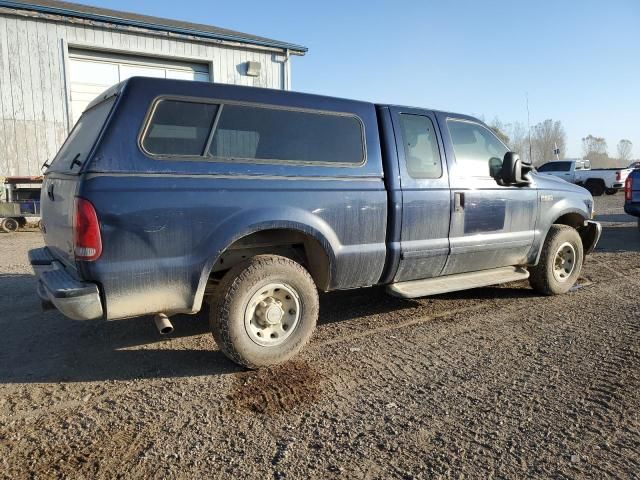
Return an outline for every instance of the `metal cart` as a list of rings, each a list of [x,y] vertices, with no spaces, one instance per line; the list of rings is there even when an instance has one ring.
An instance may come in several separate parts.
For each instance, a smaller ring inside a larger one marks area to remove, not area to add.
[[[6,177],[2,186],[4,193],[5,201],[0,202],[0,231],[7,233],[14,232],[27,224],[29,218],[38,218],[38,225],[40,216],[40,190],[43,179],[42,177]]]

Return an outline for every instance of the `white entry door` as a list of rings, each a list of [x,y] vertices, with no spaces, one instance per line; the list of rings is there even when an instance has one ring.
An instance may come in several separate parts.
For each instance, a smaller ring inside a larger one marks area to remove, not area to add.
[[[200,81],[210,81],[209,69],[207,64],[203,64],[147,57],[125,55],[94,51],[70,49],[69,56],[71,107],[72,120],[74,124],[88,105],[94,98],[113,85],[133,76],[140,76]]]

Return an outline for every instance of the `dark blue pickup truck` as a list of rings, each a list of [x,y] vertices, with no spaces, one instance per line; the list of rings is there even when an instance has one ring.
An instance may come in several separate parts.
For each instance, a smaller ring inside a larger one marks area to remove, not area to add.
[[[638,228],[640,231],[640,168],[634,170],[627,178],[625,185],[625,204],[624,209],[627,214],[638,217]]]
[[[529,278],[532,288],[547,295],[567,292],[578,277],[584,257],[597,243],[601,227],[593,221],[593,199],[585,189],[552,177],[537,175],[530,165],[525,165],[480,121],[469,116],[420,108],[376,104],[307,94],[216,84],[142,78],[133,78],[106,91],[87,108],[46,173],[41,196],[45,248],[30,251],[30,260],[39,279],[38,292],[45,307],[55,307],[72,319],[115,319],[154,314],[159,330],[171,330],[169,315],[198,312],[209,301],[211,330],[222,350],[233,360],[251,368],[283,362],[299,351],[312,335],[319,313],[318,292],[383,285],[391,295],[411,298]]]

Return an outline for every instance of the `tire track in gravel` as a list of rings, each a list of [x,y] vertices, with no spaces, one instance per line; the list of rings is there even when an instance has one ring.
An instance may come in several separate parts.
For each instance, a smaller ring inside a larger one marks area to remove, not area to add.
[[[341,341],[357,339],[366,341],[358,357],[357,363],[350,372],[352,378],[360,378],[361,382],[355,381],[349,382],[347,397],[356,390],[360,397],[376,398],[376,394],[384,390],[385,384],[395,381],[396,386],[404,379],[422,375],[428,378],[429,368],[425,362],[423,367],[406,370],[398,366],[413,354],[417,357],[418,335],[411,335],[416,330],[427,330],[419,338],[426,338],[428,346],[436,346],[437,350],[427,352],[430,356],[435,357],[439,369],[446,369],[441,381],[437,382],[436,388],[444,388],[453,380],[457,381],[455,390],[463,392],[477,386],[477,380],[472,378],[462,379],[456,376],[456,371],[460,369],[473,372],[483,370],[496,371],[495,365],[483,365],[483,360],[477,357],[477,352],[459,352],[455,347],[459,345],[455,337],[486,336],[493,334],[497,344],[495,348],[508,350],[507,344],[516,348],[522,342],[523,332],[518,330],[513,320],[521,310],[522,299],[502,301],[498,315],[492,319],[482,318],[482,308],[452,312],[442,312],[439,317],[448,320],[445,337],[434,335],[433,329],[443,327],[440,322],[429,323],[431,316],[412,321],[407,325],[397,325],[378,329],[374,335],[353,334],[319,346],[339,346]],[[518,391],[518,396],[510,399],[511,409],[527,409],[531,396],[535,393],[534,386],[539,385],[540,375],[546,368],[544,357],[538,358],[534,356],[532,366],[523,369],[520,362],[498,368],[497,378],[515,378],[512,390]],[[380,352],[387,352],[385,342],[378,333],[396,329],[398,334],[413,339],[406,343],[408,354],[395,354],[385,355],[385,368],[393,375],[366,375],[364,371],[371,370],[380,363],[377,357]],[[471,429],[459,429],[457,433],[466,442],[476,444],[487,451],[483,452],[488,462],[499,462],[502,454],[490,451],[490,443],[478,441],[477,432]],[[578,336],[584,325],[567,323],[560,317],[548,324],[559,331],[560,336]],[[601,286],[596,284],[570,295],[581,295],[587,293],[591,296],[597,296]],[[551,308],[550,302],[560,306],[567,300],[562,297],[547,299],[539,299],[538,303],[545,302]],[[441,403],[455,405],[455,396],[447,395]],[[475,314],[471,319],[459,319],[470,310]],[[523,447],[535,453],[537,447],[532,445]],[[563,357],[559,346],[552,353]],[[506,324],[500,327],[497,323],[501,319],[507,319]],[[447,429],[447,422],[439,422],[440,428]],[[334,384],[334,390],[340,390],[338,386]],[[505,334],[497,339],[494,335]],[[456,325],[456,321],[461,321],[462,325]]]

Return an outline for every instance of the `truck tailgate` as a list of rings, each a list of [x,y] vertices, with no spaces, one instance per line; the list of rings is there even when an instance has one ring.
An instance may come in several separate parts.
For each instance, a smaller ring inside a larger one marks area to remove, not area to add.
[[[43,230],[46,245],[53,256],[71,267],[75,267],[73,247],[74,241],[73,237],[74,207],[75,197],[78,185],[79,177],[75,175],[58,175],[47,175],[43,183],[41,198],[41,210]]]

